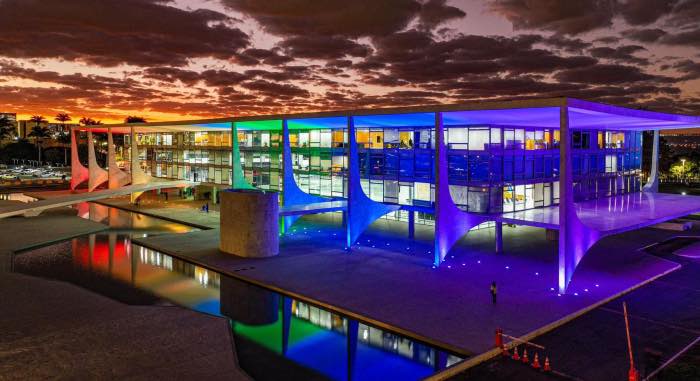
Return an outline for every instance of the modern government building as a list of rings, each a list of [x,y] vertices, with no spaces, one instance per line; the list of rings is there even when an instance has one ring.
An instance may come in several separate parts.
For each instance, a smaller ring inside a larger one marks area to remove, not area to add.
[[[375,109],[299,114],[223,118],[205,120],[90,126],[80,128],[94,134],[125,134],[121,161],[110,142],[109,171],[85,167],[74,161],[73,189],[83,180],[90,180],[90,191],[108,180],[110,188],[136,182],[136,177],[193,181],[198,184],[196,192],[217,202],[217,191],[230,188],[280,191],[280,203],[308,203],[320,200],[346,200],[351,221],[353,206],[362,204],[363,227],[380,216],[410,223],[435,225],[435,266],[439,265],[454,243],[472,228],[496,228],[496,248],[500,251],[502,223],[526,225],[559,231],[559,288],[564,292],[579,261],[597,240],[609,235],[672,219],[700,210],[700,202],[689,196],[657,194],[658,135],[660,130],[700,127],[700,117],[636,110],[568,98],[555,98],[387,109]],[[651,175],[642,183],[642,132],[653,131],[654,145]],[[348,245],[352,245],[362,229],[348,234]],[[92,149],[89,167],[96,166]]]

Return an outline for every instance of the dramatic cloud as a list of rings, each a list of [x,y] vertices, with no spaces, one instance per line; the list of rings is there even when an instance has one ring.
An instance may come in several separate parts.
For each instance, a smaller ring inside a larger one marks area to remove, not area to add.
[[[142,115],[153,120],[376,107],[436,104],[462,101],[567,96],[663,111],[690,111],[700,109],[698,57],[700,0],[488,0],[486,13],[477,2],[454,0],[71,0],[0,0],[0,111],[52,115],[59,111],[110,121],[122,120],[124,115]],[[488,23],[488,36],[475,32]]]
[[[123,63],[141,66],[162,64],[185,65],[189,59],[199,57],[232,58],[240,49],[249,45],[248,36],[239,29],[230,25],[232,20],[224,14],[208,10],[185,11],[156,0],[4,0],[0,4],[0,54],[7,57],[20,58],[62,58],[68,60],[76,60],[99,66],[115,66]]]
[[[361,44],[349,39],[338,36],[310,36],[306,37],[298,36],[284,40],[280,45],[284,50],[287,55],[300,58],[329,59],[338,59],[346,56],[359,57],[364,57],[371,53],[371,47]]]
[[[493,0],[491,4],[491,9],[507,18],[518,29],[538,29],[550,31],[562,34],[577,34],[612,25],[615,7],[614,1],[608,0],[584,0],[570,1],[548,0]]]

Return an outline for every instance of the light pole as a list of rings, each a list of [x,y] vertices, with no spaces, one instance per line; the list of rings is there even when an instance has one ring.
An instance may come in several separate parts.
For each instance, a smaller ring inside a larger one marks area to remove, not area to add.
[[[681,159],[682,165],[682,174],[684,181],[686,177],[685,168],[685,163],[686,159]]]

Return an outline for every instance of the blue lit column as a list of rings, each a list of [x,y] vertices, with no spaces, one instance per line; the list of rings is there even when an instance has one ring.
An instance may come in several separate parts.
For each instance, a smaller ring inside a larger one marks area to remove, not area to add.
[[[571,143],[571,132],[569,128],[568,105],[560,106],[560,158],[559,191],[560,198],[559,211],[559,257],[558,284],[559,292],[565,293],[577,266],[590,247],[601,238],[601,234],[583,224],[577,216],[574,203],[573,178]]]
[[[412,239],[415,238],[415,211],[411,210],[409,211],[408,212],[408,237]]]
[[[438,267],[455,243],[472,228],[487,220],[487,217],[462,211],[455,204],[450,193],[449,186],[447,150],[444,140],[444,129],[442,113],[437,112],[435,116],[435,192],[435,244],[434,265]]]
[[[359,237],[363,231],[371,225],[375,220],[388,213],[399,209],[399,205],[388,205],[371,200],[364,192],[361,187],[359,161],[354,122],[354,118],[350,116],[347,121],[348,143],[349,147],[348,156],[348,202],[347,219],[346,224],[347,228],[346,243],[349,250]]]
[[[653,146],[651,167],[649,177],[647,183],[643,186],[643,191],[652,192],[658,192],[658,181],[659,183],[658,174],[659,145],[659,130],[654,130],[653,135]]]
[[[353,379],[357,350],[359,325],[357,321],[348,319],[347,322],[347,353],[348,357],[347,362],[347,380],[352,381]]]

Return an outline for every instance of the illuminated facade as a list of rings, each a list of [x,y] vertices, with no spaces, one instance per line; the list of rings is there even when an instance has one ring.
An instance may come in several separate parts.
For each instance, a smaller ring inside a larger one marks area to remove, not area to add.
[[[594,243],[606,236],[668,220],[700,210],[700,202],[657,195],[658,130],[700,127],[699,117],[635,110],[567,98],[529,100],[342,112],[226,118],[212,120],[106,126],[116,133],[131,133],[137,140],[139,159],[131,162],[155,178],[187,180],[211,187],[242,189],[256,188],[280,191],[282,206],[310,204],[329,199],[347,199],[347,249],[351,248],[363,230],[381,216],[408,221],[410,237],[416,222],[435,224],[435,266],[439,266],[453,245],[472,228],[495,225],[497,252],[502,249],[502,223],[534,226],[559,231],[559,289],[564,292],[580,260]],[[641,184],[642,131],[654,131],[652,172],[646,185]],[[97,132],[105,126],[92,128]]]
[[[450,192],[456,204],[463,210],[479,213],[512,212],[559,204],[559,130],[544,128],[518,128],[488,125],[446,127]],[[429,126],[421,128],[408,126],[395,128],[358,128],[356,135],[359,148],[361,181],[364,192],[375,201],[400,205],[405,208],[419,210],[432,207],[434,202],[434,169],[435,129]],[[574,132],[572,137],[575,201],[579,201],[640,191],[642,132],[598,129]],[[157,178],[187,180],[226,187],[232,185],[231,132],[205,131],[201,132],[159,132],[138,134],[141,158],[148,174]],[[290,140],[295,179],[301,190],[310,194],[327,197],[347,197],[347,129],[290,129]],[[241,163],[246,181],[259,189],[282,190],[282,133],[280,120],[256,124],[244,123],[237,127]]]

